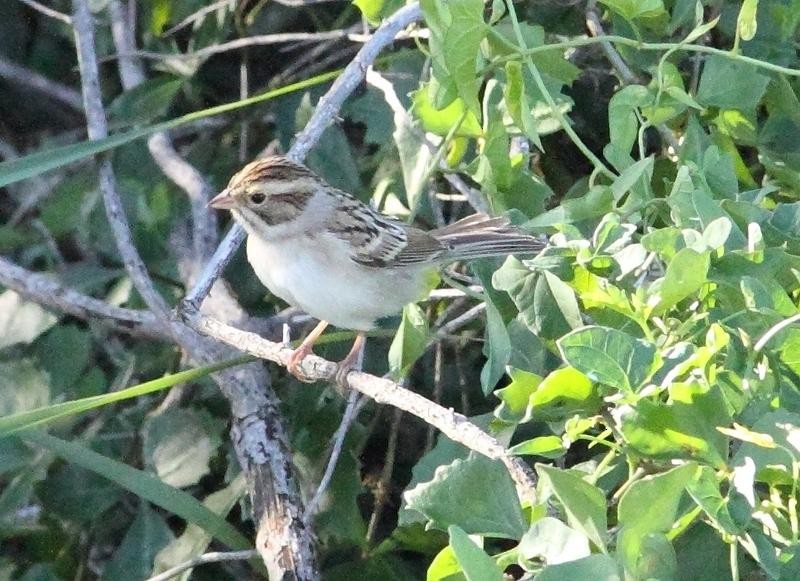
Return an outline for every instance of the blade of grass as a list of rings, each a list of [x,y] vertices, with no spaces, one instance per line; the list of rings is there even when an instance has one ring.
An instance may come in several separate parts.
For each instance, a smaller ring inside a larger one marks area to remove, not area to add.
[[[28,442],[46,448],[64,460],[89,470],[113,482],[146,500],[202,528],[233,550],[240,550],[252,548],[252,543],[234,527],[224,519],[206,507],[199,501],[189,494],[166,484],[153,475],[104,456],[74,442],[63,440],[40,431],[26,431],[18,436]]]
[[[45,172],[96,154],[104,152],[135,140],[161,131],[165,131],[193,121],[225,113],[266,101],[335,79],[343,71],[341,69],[320,74],[313,77],[248,98],[195,112],[150,126],[133,129],[98,140],[85,141],[38,152],[19,158],[0,163],[0,187],[33,177]]]
[[[166,389],[180,383],[190,382],[220,370],[255,360],[254,356],[246,356],[169,375],[115,392],[59,403],[14,414],[0,418],[0,438],[4,437],[24,429],[40,426],[66,416],[81,413],[101,406]]]

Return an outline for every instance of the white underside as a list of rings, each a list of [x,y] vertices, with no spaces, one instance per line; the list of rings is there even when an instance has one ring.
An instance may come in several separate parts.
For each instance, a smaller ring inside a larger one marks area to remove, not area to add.
[[[360,265],[350,260],[346,243],[331,234],[319,234],[314,237],[298,236],[275,243],[249,234],[247,241],[247,253],[248,259],[260,281],[275,295],[312,316],[343,328],[366,331],[373,328],[377,319],[398,313],[408,303],[419,299],[425,288],[425,269],[421,267],[387,268],[371,268]]]

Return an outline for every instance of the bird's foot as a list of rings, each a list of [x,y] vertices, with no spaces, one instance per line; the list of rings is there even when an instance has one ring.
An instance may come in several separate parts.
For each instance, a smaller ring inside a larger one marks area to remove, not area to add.
[[[359,334],[356,338],[350,351],[344,359],[338,363],[335,378],[335,386],[340,395],[344,396],[349,386],[348,379],[348,375],[352,370],[361,371],[364,346],[365,342],[365,335]]]
[[[314,379],[307,376],[302,370],[300,366],[304,358],[310,354],[313,354],[312,345],[301,344],[298,348],[293,351],[288,360],[286,368],[288,372],[300,381],[306,383],[311,383],[315,381]]]

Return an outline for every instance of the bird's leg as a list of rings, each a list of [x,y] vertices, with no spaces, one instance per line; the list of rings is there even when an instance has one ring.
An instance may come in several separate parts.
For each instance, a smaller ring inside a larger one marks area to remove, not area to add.
[[[338,363],[337,370],[335,378],[337,387],[342,394],[347,384],[347,375],[354,369],[360,369],[363,355],[366,338],[363,333],[358,333],[350,351],[344,359]]]
[[[305,382],[310,382],[309,378],[302,373],[300,366],[303,359],[312,352],[314,344],[328,326],[328,321],[320,321],[317,325],[307,336],[301,343],[292,353],[287,364],[287,370],[298,379]]]

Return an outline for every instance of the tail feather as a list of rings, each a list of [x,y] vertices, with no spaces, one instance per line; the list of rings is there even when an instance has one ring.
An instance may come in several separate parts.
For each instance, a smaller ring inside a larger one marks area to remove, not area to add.
[[[514,254],[534,254],[539,252],[545,247],[545,243],[539,239],[523,233],[510,225],[506,219],[501,217],[493,218],[483,214],[476,214],[444,227],[430,232],[448,251],[441,257],[447,261],[465,260]]]

